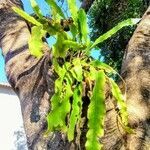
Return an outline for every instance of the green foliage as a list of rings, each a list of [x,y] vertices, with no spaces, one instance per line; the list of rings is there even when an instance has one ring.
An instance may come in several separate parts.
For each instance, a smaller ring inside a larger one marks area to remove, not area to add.
[[[91,64],[93,66],[96,68],[102,69],[106,71],[104,72],[111,73],[116,73],[114,69],[108,65],[104,63],[99,61],[100,60],[94,60],[96,61],[92,61]]]
[[[58,32],[56,36],[57,40],[53,47],[53,55],[55,55],[55,57],[65,57],[68,49],[67,50],[67,45],[64,44],[64,41],[67,40],[67,37],[65,32],[59,32],[59,34]]]
[[[77,13],[78,15],[78,9],[76,5],[76,0],[67,0],[70,12],[72,17],[75,22],[76,23],[77,23],[78,17]]]
[[[88,117],[87,115],[89,122],[88,120],[88,125],[89,131],[88,129],[87,136],[86,149],[89,150],[99,150],[103,147],[102,146],[99,142],[99,138],[103,136],[104,134],[104,118],[106,113],[105,106],[105,86],[106,82],[105,75],[104,71],[100,70],[101,71],[97,71],[95,77],[95,86],[94,86],[91,98],[91,102],[88,109]]]
[[[79,21],[80,25],[79,23],[80,27],[80,32],[82,37],[82,41],[83,41],[87,42],[88,36],[88,30],[87,19],[85,11],[83,9],[79,9],[78,14]]]
[[[35,0],[31,0],[30,3],[31,1],[31,5],[35,13],[38,17],[42,19],[43,17],[42,13],[38,5]]]
[[[42,29],[42,26],[33,26],[31,30],[31,37],[28,42],[30,51],[32,55],[33,55],[39,58],[42,57],[43,54],[42,49],[43,43],[42,38],[45,36],[46,32],[46,31]]]
[[[98,44],[103,42],[107,39],[112,36],[118,31],[124,27],[127,26],[132,26],[140,21],[140,19],[136,18],[138,19],[128,19],[124,21],[123,21],[113,28],[104,34],[100,36],[100,37],[96,39],[92,46],[89,48],[91,49],[97,45]]]
[[[129,131],[128,122],[128,117],[127,110],[124,97],[116,83],[108,76],[112,74],[117,74],[115,70],[108,65],[98,60],[94,60],[90,59],[88,55],[91,50],[98,44],[110,37],[123,27],[132,25],[136,24],[140,20],[130,19],[126,20],[120,23],[112,29],[100,37],[92,44],[88,38],[88,31],[87,20],[86,15],[83,9],[78,10],[75,4],[75,0],[73,1],[68,0],[70,11],[72,15],[73,22],[69,24],[71,34],[64,31],[60,23],[60,19],[65,17],[61,9],[54,0],[45,0],[50,6],[52,8],[53,14],[51,21],[44,17],[41,17],[42,14],[37,4],[34,0],[31,0],[32,6],[35,12],[39,18],[37,20],[27,14],[18,8],[14,8],[12,9],[22,17],[33,24],[31,33],[31,37],[29,41],[29,47],[31,54],[39,58],[41,58],[43,54],[43,48],[44,42],[41,38],[45,37],[46,32],[52,35],[56,38],[56,43],[52,46],[53,60],[52,59],[53,68],[58,77],[55,81],[55,91],[50,101],[51,103],[51,109],[47,116],[47,120],[48,126],[46,134],[58,130],[67,134],[69,142],[75,139],[75,134],[79,135],[80,128],[79,126],[77,130],[77,125],[81,124],[83,118],[81,114],[85,109],[82,104],[83,102],[82,98],[86,95],[90,101],[88,109],[87,120],[88,118],[88,130],[86,136],[87,137],[86,146],[85,144],[87,150],[98,150],[102,148],[102,144],[98,141],[104,134],[104,121],[106,112],[105,105],[105,93],[106,95],[105,86],[107,82],[111,87],[112,95],[116,100],[120,110],[120,116],[124,125],[125,130]]]
[[[68,130],[67,132],[69,141],[72,141],[74,138],[74,136],[76,124],[79,120],[81,116],[82,104],[82,85],[81,83],[75,87],[73,97],[72,111],[71,112],[69,124]]]
[[[127,107],[124,102],[125,101],[125,97],[122,96],[124,95],[122,95],[120,90],[117,84],[111,79],[110,80],[109,78],[112,89],[112,93],[114,97],[117,101],[118,105],[119,106],[122,119],[123,122],[126,126],[128,124],[128,120]]]
[[[113,27],[120,22],[129,18],[141,18],[148,6],[145,0],[100,0],[94,2],[88,13],[89,23],[89,25],[91,29],[90,36],[92,41],[94,41],[101,35],[105,33]],[[116,34],[102,43],[101,43],[97,45],[99,49],[100,53],[100,59],[103,59],[104,62],[110,65],[117,70],[120,71],[124,52],[129,41],[135,29],[135,25],[131,27],[127,27],[123,28]]]
[[[34,25],[39,26],[41,26],[41,23],[39,22],[33,17],[28,14],[22,10],[16,7],[12,7],[13,10],[23,18]]]
[[[63,18],[65,18],[65,16],[63,12],[60,7],[59,7],[55,1],[56,0],[44,0],[48,3],[50,7],[50,9],[51,7],[54,12],[52,12],[58,14]]]

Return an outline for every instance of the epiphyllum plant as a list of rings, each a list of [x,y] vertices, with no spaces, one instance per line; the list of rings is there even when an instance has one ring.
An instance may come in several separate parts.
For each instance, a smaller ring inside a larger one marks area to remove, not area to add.
[[[71,16],[70,18],[66,18],[66,17],[62,10],[57,4],[54,0],[45,0],[50,7],[51,14],[51,18],[47,18],[43,16],[41,11],[35,0],[31,0],[31,5],[36,15],[36,19],[20,9],[13,6],[13,10],[29,22],[33,24],[31,31],[31,37],[28,43],[31,54],[35,56],[40,59],[43,54],[42,48],[44,43],[43,38],[48,34],[56,38],[56,43],[52,47],[52,52],[53,56],[52,60],[53,68],[58,77],[55,82],[55,92],[50,100],[51,106],[51,111],[47,115],[47,120],[48,126],[46,134],[58,130],[67,134],[68,140],[71,141],[75,139],[75,132],[76,134],[76,138],[80,139],[80,129],[82,126],[82,118],[81,116],[83,108],[83,101],[82,97],[86,95],[90,101],[87,112],[88,124],[88,130],[86,135],[87,139],[85,146],[87,150],[97,150],[101,149],[103,145],[99,142],[99,138],[104,135],[104,121],[106,113],[105,104],[106,85],[109,85],[111,92],[117,103],[120,113],[119,112],[122,122],[122,124],[127,132],[133,132],[128,126],[128,117],[127,108],[125,102],[126,98],[125,93],[125,90],[123,95],[118,86],[112,78],[110,78],[110,75],[117,74],[113,68],[102,62],[98,60],[94,60],[90,57],[90,53],[93,48],[98,44],[109,38],[122,28],[126,26],[130,26],[136,24],[140,19],[128,19],[120,23],[109,31],[101,36],[93,43],[90,41],[88,34],[88,28],[86,14],[82,8],[78,9],[75,0],[67,0]],[[66,23],[65,26],[61,23],[63,21]],[[69,30],[65,31],[66,25]]]

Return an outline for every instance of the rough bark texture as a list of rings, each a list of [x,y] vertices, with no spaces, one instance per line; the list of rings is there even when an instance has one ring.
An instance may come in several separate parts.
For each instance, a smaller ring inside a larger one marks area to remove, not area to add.
[[[46,122],[45,117],[50,108],[49,99],[53,92],[54,82],[55,77],[51,69],[51,57],[49,48],[46,44],[43,48],[44,56],[39,60],[30,55],[28,48],[28,41],[30,34],[28,27],[25,21],[23,20],[11,10],[11,6],[16,5],[22,7],[22,4],[20,0],[0,0],[0,47],[2,48],[5,59],[7,76],[10,83],[18,95],[20,99],[24,124],[28,142],[28,146],[30,150],[61,150],[76,149],[73,143],[68,143],[64,134],[57,133],[44,138],[43,133],[46,128]],[[130,120],[130,125],[135,129],[136,133],[131,135],[125,133],[120,123],[118,115],[111,97],[108,97],[106,102],[107,110],[107,115],[105,123],[105,136],[101,140],[104,144],[104,150],[111,150],[147,150],[150,146],[150,93],[149,89],[150,85],[149,73],[150,69],[149,67],[150,57],[150,8],[149,8],[138,27],[129,43],[124,60],[122,69],[122,73],[127,85],[127,91],[128,95],[127,102]],[[85,136],[82,140],[85,141]]]
[[[139,24],[130,41],[127,48],[122,67],[122,75],[125,80],[127,84],[127,104],[128,108],[130,125],[135,129],[136,133],[136,134],[127,135],[127,145],[126,145],[128,149],[137,150],[137,149],[144,150],[149,149],[150,147],[150,5],[148,9],[146,12],[143,17],[142,21]]]

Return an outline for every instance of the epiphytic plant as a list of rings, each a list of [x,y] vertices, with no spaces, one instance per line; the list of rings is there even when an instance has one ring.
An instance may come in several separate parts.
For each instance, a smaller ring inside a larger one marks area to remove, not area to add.
[[[90,57],[90,53],[93,48],[98,44],[109,38],[122,28],[126,26],[130,26],[136,24],[140,19],[128,19],[120,23],[109,31],[101,36],[93,43],[90,40],[88,34],[88,29],[86,13],[82,8],[78,9],[75,0],[67,0],[71,16],[70,18],[66,18],[66,17],[62,10],[57,3],[53,0],[45,0],[50,7],[51,14],[51,18],[44,17],[40,9],[35,0],[30,0],[33,9],[36,16],[36,19],[25,12],[19,8],[13,7],[13,10],[29,22],[33,24],[31,31],[31,37],[28,42],[30,51],[32,55],[36,56],[37,58],[41,58],[43,54],[42,48],[44,43],[43,38],[48,34],[56,38],[56,43],[52,47],[52,52],[53,58],[52,62],[53,68],[58,77],[55,82],[55,92],[50,101],[51,105],[51,109],[47,117],[48,128],[46,133],[52,132],[56,130],[66,133],[69,141],[75,140],[75,134],[76,132],[76,137],[80,138],[82,122],[83,100],[83,96],[85,95],[89,98],[90,102],[87,112],[88,126],[88,130],[86,135],[87,139],[85,146],[87,150],[99,150],[103,145],[99,142],[99,138],[104,135],[104,121],[106,113],[105,104],[106,85],[109,85],[112,94],[116,101],[119,108],[121,120],[124,127],[127,132],[131,132],[131,130],[128,126],[128,116],[126,104],[125,102],[126,98],[125,94],[122,94],[118,86],[110,76],[112,74],[118,74],[115,70],[106,64],[98,60],[94,60]]]

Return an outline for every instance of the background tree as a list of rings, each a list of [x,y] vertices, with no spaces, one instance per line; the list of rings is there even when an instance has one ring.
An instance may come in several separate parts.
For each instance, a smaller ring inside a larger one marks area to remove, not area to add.
[[[89,25],[91,28],[91,35],[90,33],[91,39],[93,39],[94,40],[102,34],[104,33],[110,29],[121,21],[126,19],[129,18],[141,18],[143,14],[146,10],[150,4],[150,2],[149,1],[141,0],[125,0],[127,1],[121,0],[106,0],[102,1],[95,1],[90,9],[88,13],[89,17]],[[136,27],[136,26],[132,27],[128,27],[124,28],[112,37],[103,43],[98,46],[101,50],[100,51],[100,58],[102,59],[113,67],[120,71],[123,57],[125,49]]]
[[[46,43],[43,49],[45,53],[43,57],[39,60],[32,56],[29,52],[27,42],[30,36],[30,31],[25,21],[12,11],[11,6],[18,5],[16,6],[22,7],[21,1],[17,0],[16,1],[2,0],[0,3],[0,20],[1,24],[0,29],[0,45],[2,48],[5,59],[7,76],[10,83],[18,95],[20,99],[26,133],[27,135],[28,145],[29,149],[75,149],[76,145],[75,142],[69,143],[66,138],[62,133],[56,132],[48,137],[43,137],[43,133],[46,126],[45,116],[49,110],[49,99],[53,92],[55,75],[54,77],[51,67],[51,55]],[[150,142],[149,109],[149,101],[150,95],[149,88],[150,84],[149,75],[149,55],[148,57],[150,46],[150,7],[143,17],[143,18],[130,41],[124,58],[122,69],[122,73],[127,85],[127,93],[128,91],[127,103],[129,114],[130,126],[135,129],[135,134],[129,134],[125,133],[118,119],[117,111],[110,95],[107,100],[106,103],[107,114],[105,124],[105,136],[101,139],[104,145],[104,149],[129,149],[133,150],[140,149],[148,149]],[[81,143],[85,141],[84,135],[81,139]],[[86,125],[83,130],[83,133],[86,129]]]

